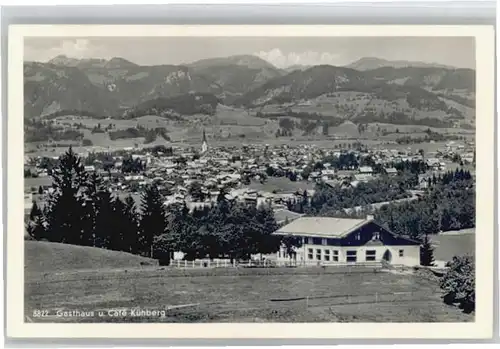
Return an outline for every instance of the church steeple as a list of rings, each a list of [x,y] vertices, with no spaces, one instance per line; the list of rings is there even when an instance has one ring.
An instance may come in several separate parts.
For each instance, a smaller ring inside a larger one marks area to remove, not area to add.
[[[206,153],[208,149],[208,145],[206,137],[205,128],[203,131],[202,148],[202,153]]]

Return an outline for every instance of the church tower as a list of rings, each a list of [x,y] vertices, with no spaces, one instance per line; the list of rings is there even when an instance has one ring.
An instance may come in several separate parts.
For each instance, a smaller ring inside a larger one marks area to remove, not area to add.
[[[201,150],[202,154],[206,153],[208,149],[208,145],[206,137],[205,130],[203,130],[203,137],[202,144],[202,148]]]

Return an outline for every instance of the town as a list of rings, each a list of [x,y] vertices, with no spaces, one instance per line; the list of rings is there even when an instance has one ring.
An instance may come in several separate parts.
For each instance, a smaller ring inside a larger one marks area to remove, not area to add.
[[[240,147],[210,146],[204,131],[199,146],[186,148],[159,145],[151,148],[134,149],[126,148],[113,153],[92,151],[82,155],[85,172],[99,175],[108,191],[121,198],[132,196],[140,208],[141,192],[150,185],[155,185],[162,196],[165,209],[176,204],[184,204],[191,211],[213,205],[223,189],[226,199],[272,207],[277,224],[288,223],[304,215],[304,209],[297,209],[297,203],[301,203],[305,194],[311,201],[318,186],[345,189],[354,189],[360,185],[383,180],[395,183],[404,183],[404,189],[393,192],[384,192],[379,198],[366,196],[349,206],[341,207],[344,215],[358,218],[391,203],[399,203],[418,199],[441,177],[450,171],[454,173],[460,170],[474,179],[475,173],[463,169],[474,168],[474,142],[449,142],[436,152],[425,154],[423,150],[416,151],[387,149],[381,146],[372,149],[359,143],[344,149],[331,149],[310,145],[293,146],[285,145],[244,145]],[[28,158],[25,167],[26,183],[25,212],[28,219],[34,202],[42,208],[45,200],[53,191],[50,174],[53,167],[57,165],[58,157]],[[179,250],[172,258],[182,260],[184,254]],[[332,264],[334,260],[329,258],[320,262]],[[418,257],[413,263],[419,265]],[[443,265],[449,261],[438,261]]]

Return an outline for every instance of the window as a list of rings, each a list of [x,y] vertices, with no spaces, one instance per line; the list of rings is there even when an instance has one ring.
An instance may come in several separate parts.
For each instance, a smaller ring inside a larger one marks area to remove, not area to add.
[[[360,233],[358,232],[357,234],[356,232],[355,239],[359,241],[360,239]]]
[[[309,237],[307,239],[307,244],[313,244],[313,238]]]
[[[324,250],[324,260],[326,261],[330,261],[330,250]]]
[[[373,240],[380,240],[380,232],[374,232],[372,239]]]
[[[400,249],[402,250],[399,250],[399,257],[404,257],[404,250]]]
[[[375,261],[376,259],[376,251],[374,250],[367,250],[366,253],[366,261]]]
[[[313,259],[313,249],[308,249],[308,259],[311,260]]]
[[[357,251],[347,251],[346,254],[346,261],[349,262],[356,262],[357,260]]]
[[[322,245],[325,246],[327,245],[327,240],[328,239],[324,238],[322,240]]]
[[[320,238],[312,238],[312,244],[317,245],[321,245],[322,243],[322,239]]]
[[[316,252],[316,260],[320,261],[321,259],[321,249],[317,249]]]
[[[332,259],[333,261],[338,262],[339,260],[339,254],[338,252],[340,251],[336,250],[331,251],[333,252],[333,256]]]

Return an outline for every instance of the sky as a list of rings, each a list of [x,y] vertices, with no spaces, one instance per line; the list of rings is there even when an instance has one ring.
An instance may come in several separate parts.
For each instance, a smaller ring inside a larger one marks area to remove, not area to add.
[[[266,37],[138,37],[58,38],[31,37],[24,40],[24,57],[26,61],[36,61],[45,62],[56,56],[61,54],[74,58],[105,58],[120,57],[141,65],[172,64],[176,65],[189,63],[202,59],[244,54],[251,54],[261,57],[279,68],[285,68],[295,65],[312,65],[325,64],[341,66],[346,65],[363,57],[374,57],[391,60],[404,60],[443,64],[460,68],[475,68],[475,51],[474,38],[470,37]]]

